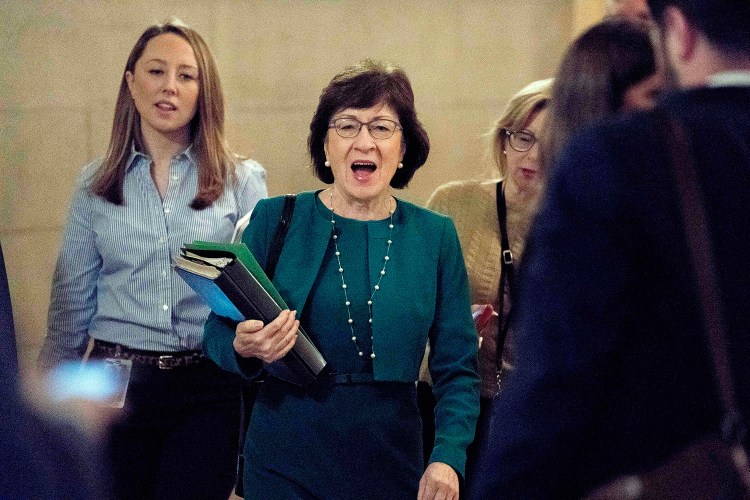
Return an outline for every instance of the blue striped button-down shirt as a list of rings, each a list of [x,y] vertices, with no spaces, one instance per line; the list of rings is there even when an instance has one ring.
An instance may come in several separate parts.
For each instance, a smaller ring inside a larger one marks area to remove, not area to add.
[[[132,152],[124,184],[124,205],[118,207],[91,193],[87,187],[101,162],[96,162],[84,168],[75,191],[53,280],[47,335],[40,355],[39,366],[49,367],[64,359],[77,359],[82,357],[90,337],[135,348],[156,351],[175,351],[201,349],[203,324],[210,310],[171,268],[171,259],[183,244],[195,240],[230,241],[236,221],[253,208],[258,200],[267,196],[264,168],[256,162],[247,160],[237,166],[235,182],[230,180],[222,196],[206,209],[197,211],[188,207],[197,192],[199,169],[189,149],[171,159],[168,188],[162,200],[150,174],[151,158],[140,153]]]

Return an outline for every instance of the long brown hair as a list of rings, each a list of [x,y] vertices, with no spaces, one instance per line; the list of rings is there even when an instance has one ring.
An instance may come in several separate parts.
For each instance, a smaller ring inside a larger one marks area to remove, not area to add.
[[[618,18],[609,18],[590,28],[577,38],[567,50],[559,66],[552,89],[548,118],[540,151],[542,167],[548,175],[571,135],[586,125],[619,112],[623,104],[625,92],[632,86],[656,73],[657,65],[649,24]]]
[[[233,175],[237,157],[228,150],[224,137],[224,99],[216,64],[206,43],[198,33],[178,20],[174,19],[167,22],[150,26],[143,32],[130,53],[123,74],[116,104],[111,136],[106,155],[91,185],[91,192],[116,205],[124,204],[123,184],[132,145],[139,151],[146,151],[140,127],[140,117],[129,91],[125,76],[126,72],[134,72],[136,63],[143,53],[149,41],[159,35],[167,33],[175,34],[186,40],[192,47],[198,66],[200,88],[196,113],[190,125],[193,153],[197,160],[199,176],[197,193],[189,206],[198,211],[209,206],[222,195],[227,179]]]

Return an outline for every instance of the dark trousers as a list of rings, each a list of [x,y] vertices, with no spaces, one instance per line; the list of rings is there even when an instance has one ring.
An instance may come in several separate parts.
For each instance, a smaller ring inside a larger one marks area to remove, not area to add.
[[[228,499],[235,481],[237,461],[240,401],[240,378],[222,370],[209,360],[200,364],[164,370],[134,362],[125,405],[121,416],[112,427],[107,439],[106,446],[114,477],[112,489],[117,499]]]

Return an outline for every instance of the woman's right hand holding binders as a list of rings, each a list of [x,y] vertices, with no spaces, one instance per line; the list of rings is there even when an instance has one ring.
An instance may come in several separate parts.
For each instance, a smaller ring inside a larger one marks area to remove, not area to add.
[[[267,363],[271,363],[280,359],[290,351],[295,344],[299,322],[296,318],[296,311],[284,310],[274,320],[267,324],[257,320],[247,320],[237,324],[233,346],[236,352],[244,358],[255,357]]]

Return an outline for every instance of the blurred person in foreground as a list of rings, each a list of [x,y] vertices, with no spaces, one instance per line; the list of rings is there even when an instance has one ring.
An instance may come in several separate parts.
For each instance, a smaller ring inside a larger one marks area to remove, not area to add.
[[[323,91],[310,125],[308,144],[314,174],[331,188],[299,194],[273,281],[291,308],[267,324],[252,320],[236,323],[212,315],[206,325],[205,342],[207,354],[224,368],[252,379],[263,373],[263,363],[273,363],[292,349],[300,323],[334,370],[332,375],[322,377],[309,387],[299,387],[269,375],[263,383],[255,403],[245,445],[245,498],[386,498],[455,499],[479,410],[479,378],[476,370],[477,338],[470,310],[468,280],[456,231],[451,219],[394,197],[391,190],[404,188],[427,159],[430,141],[417,117],[411,85],[402,68],[367,60],[336,75]],[[430,364],[436,392],[436,444],[425,470],[415,383],[428,338],[431,346]],[[279,222],[284,196],[259,202],[242,237],[262,266],[269,259],[269,242]]]
[[[501,264],[501,254],[506,250],[511,265],[517,266],[523,253],[524,243],[542,192],[542,174],[539,162],[539,143],[546,119],[552,80],[548,79],[534,82],[524,87],[511,98],[504,111],[487,135],[491,139],[490,153],[497,168],[498,179],[456,181],[438,187],[427,202],[427,207],[453,218],[460,239],[469,278],[470,298],[474,308],[487,307],[496,314],[490,316],[476,327],[482,340],[478,357],[481,380],[481,409],[474,441],[467,451],[467,482],[471,481],[472,468],[479,450],[489,428],[491,400],[498,393],[501,377],[513,364],[512,339],[507,336],[508,315],[511,307],[511,271]],[[432,409],[429,405],[424,413],[426,430],[434,420]],[[428,363],[423,363],[420,379],[426,382],[430,380]],[[502,248],[503,235],[507,240],[508,248]],[[429,386],[420,385],[420,390],[429,390]],[[478,321],[485,315],[479,312]]]
[[[176,19],[148,27],[139,37],[129,55],[121,79],[107,156],[87,166],[78,179],[52,284],[47,334],[38,362],[45,371],[65,362],[81,360],[92,338],[91,360],[103,361],[120,368],[127,385],[124,406],[110,429],[106,444],[114,475],[114,493],[121,498],[178,498],[227,499],[235,482],[240,412],[240,379],[219,368],[202,353],[203,325],[210,309],[171,268],[171,259],[183,244],[194,240],[229,241],[237,221],[267,195],[264,170],[256,161],[242,160],[227,149],[224,134],[224,101],[216,64],[202,36]]]
[[[14,326],[14,322],[11,303],[9,283],[5,266],[1,246],[0,249],[0,290],[0,326],[2,327],[5,340],[0,343],[0,356],[2,356],[4,369],[10,374],[17,376],[19,371],[17,341]]]
[[[87,500],[107,499],[106,469],[99,457],[94,437],[83,432],[75,415],[65,414],[52,407],[51,402],[45,401],[46,407],[36,407],[25,397],[20,384],[15,346],[12,310],[4,257],[0,246],[0,345],[6,346],[0,349],[0,425],[0,498],[23,500],[28,499],[61,498]],[[38,394],[40,401],[44,399]]]
[[[554,168],[526,249],[515,328],[518,364],[494,404],[494,411],[505,416],[501,425],[492,425],[487,454],[483,456],[470,498],[577,498],[618,476],[646,472],[704,435],[718,431],[722,414],[687,246],[661,113],[668,112],[685,129],[706,207],[728,338],[730,365],[741,422],[746,425],[750,409],[750,338],[746,333],[750,318],[750,260],[750,192],[746,187],[750,181],[750,3],[745,0],[649,0],[649,6],[660,28],[665,60],[680,90],[664,97],[654,110],[623,116],[586,128],[575,135]]]

